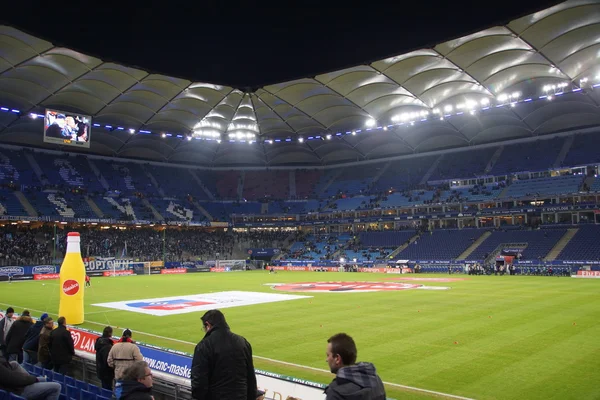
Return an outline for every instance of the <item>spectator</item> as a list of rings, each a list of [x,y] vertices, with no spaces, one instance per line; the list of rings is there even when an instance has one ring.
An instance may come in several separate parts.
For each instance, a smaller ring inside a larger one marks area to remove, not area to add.
[[[325,390],[327,400],[359,399],[380,400],[385,400],[386,397],[384,385],[379,377],[373,364],[365,362],[356,363],[357,353],[357,349],[354,340],[348,335],[344,333],[339,333],[329,338],[326,353],[327,357],[326,361],[330,368],[331,372],[336,374],[336,377]]]
[[[130,329],[125,329],[120,340],[110,349],[107,360],[107,364],[112,368],[114,368],[115,380],[122,380],[125,369],[136,361],[142,361],[143,358],[139,348],[132,340],[132,333]]]
[[[40,333],[44,325],[44,319],[48,317],[47,312],[41,315],[40,319],[36,321],[34,325],[30,327],[26,334],[25,338],[25,342],[23,346],[23,361],[32,364],[37,364],[38,360],[37,356],[37,352],[39,347],[39,341]]]
[[[14,321],[13,320],[14,310],[12,307],[8,307],[6,311],[5,317],[0,320],[0,355],[4,355],[6,359],[8,356],[6,353],[6,339]]]
[[[19,396],[23,397],[28,400],[58,400],[61,389],[61,384],[54,382],[46,382],[46,377],[35,377],[31,375],[16,362],[10,362],[0,355],[0,389],[4,390]]]
[[[135,361],[125,368],[123,375],[121,380],[118,380],[115,386],[115,396],[117,400],[155,400],[151,393],[153,384],[152,373],[148,365],[145,361]]]
[[[238,400],[256,400],[257,386],[252,356],[252,347],[244,337],[232,333],[222,312],[218,310],[209,310],[201,318],[205,335],[195,348],[191,372],[192,397],[197,400],[219,399]]]
[[[114,369],[108,365],[108,356],[114,344],[112,338],[113,331],[112,327],[108,326],[104,328],[102,337],[97,338],[95,343],[96,359],[96,373],[102,384],[102,388],[112,390],[113,382],[115,374]]]
[[[53,319],[50,317],[48,317],[43,320],[44,325],[40,333],[37,358],[38,358],[38,365],[40,365],[46,369],[51,369],[52,365],[50,353],[50,335],[53,329]]]
[[[57,328],[50,333],[50,351],[52,363],[55,371],[68,376],[73,355],[75,355],[74,344],[71,334],[66,327],[66,321],[65,317],[59,317],[57,322],[58,324]]]
[[[22,314],[13,324],[6,338],[6,352],[9,357],[8,361],[17,361],[20,365],[23,361],[23,347],[26,335],[29,329],[33,324],[32,319],[28,310],[24,310]]]

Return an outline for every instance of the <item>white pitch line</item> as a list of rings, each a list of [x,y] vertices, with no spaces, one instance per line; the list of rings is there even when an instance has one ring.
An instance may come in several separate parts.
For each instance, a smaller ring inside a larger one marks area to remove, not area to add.
[[[387,385],[408,390],[414,391],[460,400],[475,400],[475,399],[436,391],[388,382],[384,381],[383,383]],[[303,369],[311,370],[319,372],[330,373],[330,371],[314,367],[297,364],[280,360],[273,359],[256,355],[253,355],[254,358],[271,362]],[[161,339],[195,346],[196,343],[181,340],[135,330],[134,332],[143,335]],[[84,322],[91,324],[102,326],[106,326],[106,324],[87,320]],[[29,308],[30,311],[45,312],[45,311]],[[22,308],[22,307],[13,305],[13,307]],[[6,303],[0,303],[0,304],[9,305]],[[114,311],[120,311],[119,309]]]

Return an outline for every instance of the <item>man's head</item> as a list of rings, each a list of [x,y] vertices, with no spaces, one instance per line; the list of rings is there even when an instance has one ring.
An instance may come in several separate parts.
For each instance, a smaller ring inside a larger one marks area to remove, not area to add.
[[[134,361],[130,366],[125,369],[123,376],[123,381],[136,381],[141,383],[148,388],[150,388],[153,386],[152,373],[148,365],[145,361]]]
[[[40,319],[43,323],[44,319],[48,318],[48,314],[47,313],[43,313],[40,317]]]
[[[326,354],[326,361],[328,364],[332,373],[337,373],[338,370],[343,367],[355,364],[357,356],[357,351],[355,342],[350,336],[344,333],[340,333],[329,337]]]
[[[201,318],[203,325],[203,330],[208,333],[214,326],[219,325],[219,326],[226,325],[226,321],[223,313],[219,310],[208,310]]]
[[[122,337],[125,338],[131,338],[132,336],[132,331],[128,329],[125,329],[123,332]]]
[[[12,307],[8,307],[6,311],[6,317],[11,318],[13,317],[14,313],[14,309]]]
[[[53,327],[53,319],[51,317],[47,317],[43,320],[44,324],[44,327],[51,330]]]
[[[24,310],[21,315],[22,316],[30,316],[30,314],[29,310]]]
[[[63,316],[58,318],[57,322],[59,326],[65,326],[66,324],[66,318]]]
[[[113,328],[110,326],[106,326],[103,331],[103,333],[102,337],[109,338],[111,338],[113,334]]]

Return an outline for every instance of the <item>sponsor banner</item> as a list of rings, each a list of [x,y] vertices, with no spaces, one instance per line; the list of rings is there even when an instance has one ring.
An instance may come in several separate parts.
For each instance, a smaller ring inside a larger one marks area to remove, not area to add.
[[[163,261],[152,261],[151,260],[150,265],[151,268],[156,267],[163,267],[164,265]]]
[[[33,279],[36,280],[51,280],[58,279],[60,278],[60,274],[54,273],[52,274],[37,274],[33,275]]]
[[[266,284],[276,290],[281,291],[299,292],[322,293],[346,293],[348,292],[359,293],[385,291],[395,291],[415,289],[428,290],[446,290],[450,289],[449,287],[435,286],[428,287],[421,284],[406,283],[398,282],[310,282],[306,283],[270,284]]]
[[[231,269],[228,267],[224,268],[220,267],[211,267],[210,270],[210,272],[231,272]]]
[[[592,271],[581,270],[577,271],[577,273],[578,276],[587,277],[600,277],[600,271]]]
[[[299,399],[322,400],[327,399],[324,393],[325,385],[291,377],[282,375],[260,370],[256,370],[257,384],[258,388],[265,391],[265,398],[270,399],[286,399],[292,397]]]
[[[12,280],[18,280],[16,281],[23,280],[33,280],[33,275],[15,275],[17,276],[12,276]]]
[[[75,350],[82,351],[88,353],[95,354],[95,341],[100,335],[96,334],[83,330],[71,327],[69,327],[69,330],[74,343]]]
[[[15,275],[25,275],[25,267],[10,266],[8,267],[0,267],[0,275],[6,275],[4,276]]]
[[[150,272],[151,275],[161,274],[161,271],[163,270],[151,269]]]
[[[191,273],[206,272],[210,272],[210,268],[206,267],[201,267],[197,268],[187,268],[187,273]]]
[[[84,263],[87,271],[95,271],[116,270],[131,269],[133,261],[128,259],[117,259],[114,257],[94,257],[87,259]]]
[[[51,265],[44,265],[40,266],[33,266],[32,269],[31,273],[32,275],[41,274],[56,274],[58,273],[60,268],[55,267],[57,266]]]
[[[248,247],[247,252],[249,256],[258,257],[271,257],[279,254],[280,253],[280,249],[276,248],[249,248]]]
[[[246,266],[246,260],[217,260],[217,262],[216,267],[221,268],[228,268],[231,270],[244,270]]]
[[[91,272],[87,272],[86,274],[91,277],[100,277],[104,276],[104,272],[102,271],[89,271]]]
[[[164,316],[216,309],[227,308],[285,301],[309,298],[306,296],[286,295],[270,293],[235,291],[230,291],[226,292],[221,292],[148,299],[92,304],[96,306],[134,312],[158,316]]]
[[[135,275],[134,271],[132,270],[118,270],[114,271],[105,271],[103,272],[103,276],[107,277],[114,276],[120,276]]]
[[[160,274],[182,274],[187,273],[187,269],[185,268],[174,268],[170,269],[164,269],[160,270]],[[154,272],[153,270],[152,272]]]

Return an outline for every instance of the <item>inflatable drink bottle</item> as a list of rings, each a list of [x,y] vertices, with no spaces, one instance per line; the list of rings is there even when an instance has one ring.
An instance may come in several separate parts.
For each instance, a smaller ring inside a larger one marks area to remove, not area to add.
[[[67,238],[67,245],[66,254],[60,270],[60,293],[59,316],[65,316],[67,324],[74,325],[82,324],[84,321],[84,283],[86,273],[80,250],[80,235],[76,232],[69,232]]]

